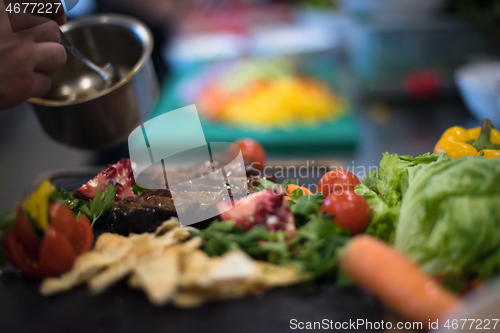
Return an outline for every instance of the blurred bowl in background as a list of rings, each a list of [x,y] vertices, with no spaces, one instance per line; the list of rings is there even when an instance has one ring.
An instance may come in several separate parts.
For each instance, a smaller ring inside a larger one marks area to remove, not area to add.
[[[68,22],[60,28],[72,43],[87,57],[97,65],[102,66],[108,62],[112,64],[118,73],[119,81],[107,89],[103,89],[102,80],[98,74],[88,68],[69,53],[66,65],[60,70],[50,74],[53,83],[50,90],[44,97],[30,99],[40,123],[48,135],[57,141],[75,148],[86,149],[101,149],[119,144],[127,138],[131,131],[144,122],[158,100],[159,92],[159,84],[152,64],[151,55],[153,47],[153,39],[152,34],[145,24],[134,18],[122,15],[104,14]]]
[[[455,73],[455,78],[456,84],[465,103],[469,110],[479,121],[485,118],[490,118],[496,128],[500,128],[500,62],[488,61],[468,64],[457,69]]]

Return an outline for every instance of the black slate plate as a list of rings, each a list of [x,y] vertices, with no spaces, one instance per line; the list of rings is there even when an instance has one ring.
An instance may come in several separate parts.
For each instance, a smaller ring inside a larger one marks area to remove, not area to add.
[[[334,322],[346,322],[365,319],[373,322],[383,320],[383,309],[375,299],[357,288],[341,289],[330,282],[318,282],[315,292],[305,292],[303,285],[273,290],[262,295],[221,303],[212,303],[196,309],[182,310],[169,306],[158,308],[150,305],[142,291],[132,290],[123,281],[101,295],[91,296],[84,286],[63,294],[48,298],[41,297],[38,292],[39,282],[24,277],[8,267],[0,277],[0,332],[48,332],[83,332],[87,333],[110,332],[173,332],[186,333],[215,332],[219,333],[230,332],[291,332],[291,319],[304,322],[318,322],[326,319]],[[86,173],[74,174],[59,174],[52,178],[52,183],[72,191],[95,175]],[[308,179],[304,182],[318,183],[316,179]]]

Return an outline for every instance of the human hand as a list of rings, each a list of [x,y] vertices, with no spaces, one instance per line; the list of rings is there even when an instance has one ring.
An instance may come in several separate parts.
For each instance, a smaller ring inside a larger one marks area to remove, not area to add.
[[[49,91],[51,84],[51,79],[47,73],[56,71],[63,67],[67,59],[66,51],[60,43],[59,24],[63,24],[66,20],[66,15],[62,16],[55,20],[13,34],[4,3],[0,0],[0,110],[6,109],[21,103],[32,97],[41,97]],[[38,19],[33,15],[28,15],[33,20]]]

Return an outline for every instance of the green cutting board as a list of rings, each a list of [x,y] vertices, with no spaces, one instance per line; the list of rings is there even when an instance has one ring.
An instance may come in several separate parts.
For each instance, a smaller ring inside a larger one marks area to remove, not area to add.
[[[353,115],[347,114],[332,121],[309,128],[302,127],[271,130],[263,130],[241,127],[235,127],[220,123],[211,122],[202,118],[202,124],[207,142],[231,142],[243,138],[253,138],[263,145],[267,152],[271,154],[296,155],[315,153],[322,153],[351,152],[355,150],[359,141],[359,130]],[[186,106],[177,95],[177,86],[184,80],[184,75],[175,75],[164,82],[161,89],[160,100],[150,115],[150,119],[170,111]]]

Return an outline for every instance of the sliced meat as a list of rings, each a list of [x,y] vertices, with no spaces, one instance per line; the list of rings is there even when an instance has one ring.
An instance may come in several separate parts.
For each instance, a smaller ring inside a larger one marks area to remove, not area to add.
[[[176,210],[171,195],[170,190],[146,190],[136,197],[128,197],[119,202],[115,207],[111,214],[111,218],[115,229],[118,233],[125,235],[132,233],[154,232],[159,225],[164,221],[177,216]]]

